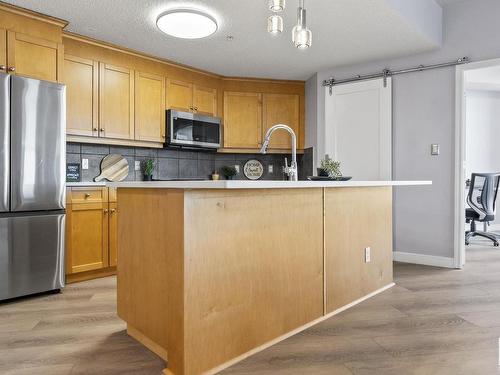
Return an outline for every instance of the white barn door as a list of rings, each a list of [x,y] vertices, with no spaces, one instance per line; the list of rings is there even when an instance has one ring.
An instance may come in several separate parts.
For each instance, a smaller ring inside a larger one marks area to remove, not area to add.
[[[331,96],[327,86],[325,93],[325,153],[329,154],[332,158],[341,162],[341,169],[344,176],[352,176],[354,180],[392,180],[392,83],[389,76],[385,86],[383,78],[334,86]],[[318,155],[321,159],[324,155]]]

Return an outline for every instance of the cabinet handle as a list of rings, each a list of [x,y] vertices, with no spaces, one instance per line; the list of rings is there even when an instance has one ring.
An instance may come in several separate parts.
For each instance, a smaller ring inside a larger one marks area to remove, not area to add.
[[[89,198],[91,195],[92,194],[86,193],[84,195],[85,199]]]
[[[8,67],[8,71],[13,72],[15,71],[15,67]]]
[[[100,131],[103,132],[106,130],[104,128],[100,128]]]
[[[116,212],[116,209],[112,208],[114,209],[110,209],[110,213],[112,214]]]
[[[93,131],[98,131],[98,128],[93,128]]]
[[[8,68],[4,65],[0,65],[0,70],[5,70]]]
[[[108,213],[108,209],[104,209],[103,211],[105,215],[106,214]]]

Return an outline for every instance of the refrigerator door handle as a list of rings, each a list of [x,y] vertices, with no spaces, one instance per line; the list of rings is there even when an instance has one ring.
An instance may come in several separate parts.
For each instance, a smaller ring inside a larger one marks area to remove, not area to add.
[[[10,208],[10,158],[10,75],[0,73],[0,212],[8,212]]]

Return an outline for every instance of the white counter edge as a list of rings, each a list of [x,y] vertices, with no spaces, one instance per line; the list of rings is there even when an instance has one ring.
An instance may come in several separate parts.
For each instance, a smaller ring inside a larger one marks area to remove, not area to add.
[[[209,180],[205,181],[155,181],[107,182],[106,186],[117,188],[160,188],[183,189],[264,189],[301,188],[320,188],[327,187],[331,188],[348,187],[370,187],[393,186],[413,186],[432,185],[432,181],[332,181],[299,181],[295,182],[287,181],[257,181],[235,180],[226,180],[212,181]]]
[[[103,181],[101,182],[66,182],[66,187],[106,187],[107,185],[107,183]]]

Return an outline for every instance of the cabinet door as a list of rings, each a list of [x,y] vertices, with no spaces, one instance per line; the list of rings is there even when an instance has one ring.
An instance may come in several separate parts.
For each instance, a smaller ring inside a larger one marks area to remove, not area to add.
[[[188,112],[193,110],[193,85],[190,83],[168,79],[167,82],[167,109],[174,109]]]
[[[5,73],[7,69],[7,33],[6,29],[0,28],[0,72]]]
[[[299,95],[277,94],[264,94],[263,111],[263,137],[268,129],[274,125],[279,124],[284,124],[290,126],[294,131],[297,137],[297,148],[299,144],[299,134],[300,114]],[[291,149],[291,138],[289,133],[283,130],[279,130],[273,133],[270,143],[269,148],[280,149]]]
[[[110,64],[100,63],[99,106],[99,125],[100,123],[99,134],[100,137],[120,139],[134,139],[134,71],[130,69],[126,68],[109,65]]]
[[[117,241],[118,237],[117,218],[118,213],[117,210],[117,203],[109,203],[109,266],[117,266]]]
[[[63,48],[62,44],[11,31],[7,31],[7,60],[8,66],[12,73],[42,80],[53,81],[61,81],[61,76],[60,71],[62,70],[63,52]]]
[[[66,85],[67,105],[67,134],[74,135],[93,136],[98,137],[98,63],[92,60],[66,55],[64,61],[64,76],[63,80]]]
[[[212,88],[203,87],[194,85],[193,102],[194,111],[201,114],[212,116],[216,116],[217,112],[217,90]]]
[[[135,78],[135,139],[144,141],[161,142],[165,142],[165,81],[164,77],[156,75],[139,72],[136,71]]]
[[[231,148],[256,148],[260,147],[262,128],[262,94],[256,93],[224,92],[224,147]]]
[[[66,241],[67,261],[67,274],[100,269],[108,266],[108,216],[107,203],[88,203],[86,204],[69,204],[67,208],[67,237]]]

